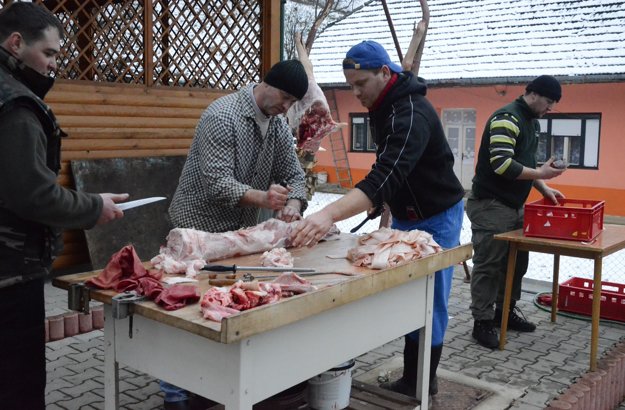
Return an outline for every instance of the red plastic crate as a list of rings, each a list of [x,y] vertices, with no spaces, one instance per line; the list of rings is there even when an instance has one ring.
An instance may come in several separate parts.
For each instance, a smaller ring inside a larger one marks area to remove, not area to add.
[[[559,205],[555,205],[544,198],[537,201],[525,204],[524,211],[524,235],[529,236],[571,240],[588,241],[593,239],[603,230],[604,201],[571,199],[559,199]]]
[[[593,287],[593,280],[576,277],[573,277],[559,285],[558,308],[559,310],[577,313],[592,316]],[[607,282],[602,282],[601,287],[600,318],[625,322],[625,285],[617,283]]]

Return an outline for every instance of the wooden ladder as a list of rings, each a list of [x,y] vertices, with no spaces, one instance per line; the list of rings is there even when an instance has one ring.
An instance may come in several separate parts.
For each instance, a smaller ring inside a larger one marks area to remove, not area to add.
[[[342,127],[336,131],[331,133],[330,136],[331,149],[335,167],[338,183],[341,188],[353,188],[353,184],[343,132]],[[340,122],[339,114],[336,97],[336,92],[333,88],[328,102],[331,116],[336,122]]]

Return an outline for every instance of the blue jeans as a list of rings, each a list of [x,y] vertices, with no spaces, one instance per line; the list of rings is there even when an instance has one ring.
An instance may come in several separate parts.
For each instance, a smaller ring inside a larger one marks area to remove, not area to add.
[[[448,249],[459,245],[461,228],[464,215],[464,205],[462,200],[453,206],[442,212],[427,219],[417,221],[393,219],[392,228],[404,231],[408,231],[416,229],[430,233],[436,242],[445,249]],[[435,272],[432,332],[432,346],[437,347],[443,344],[445,333],[448,323],[448,301],[451,289],[454,266]],[[417,330],[407,335],[411,339],[418,341],[419,331]]]
[[[160,380],[159,383],[161,391],[165,393],[164,401],[169,402],[176,402],[188,400],[189,396],[188,392],[181,388],[168,383],[164,381]]]

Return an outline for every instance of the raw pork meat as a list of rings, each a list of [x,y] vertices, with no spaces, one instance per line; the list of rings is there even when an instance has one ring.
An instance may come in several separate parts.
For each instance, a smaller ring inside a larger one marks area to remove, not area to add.
[[[287,223],[277,219],[271,219],[254,227],[222,233],[210,233],[192,229],[178,228],[172,229],[167,236],[167,245],[161,247],[159,255],[155,256],[151,261],[154,267],[169,274],[178,274],[183,273],[193,278],[207,262],[237,256],[252,254],[288,245],[288,240],[292,225],[297,222]]]
[[[284,248],[280,247],[281,248],[275,248],[269,251],[264,252],[261,257],[261,266],[270,267],[293,267],[294,260],[292,255]]]
[[[188,277],[195,277],[207,262],[262,252],[277,248],[290,246],[289,236],[292,229],[298,221],[288,223],[277,219],[271,219],[256,226],[244,229],[222,233],[210,233],[192,229],[178,228],[172,229],[167,236],[167,245],[160,248],[160,253],[151,259],[152,266],[157,269],[167,274],[184,274]],[[323,240],[338,239],[334,226]]]
[[[225,317],[229,317],[241,311],[250,309],[257,306],[273,303],[279,300],[282,292],[279,284],[260,282],[247,282],[239,281],[230,287],[211,287],[202,297],[200,309],[204,318],[218,322]]]
[[[348,250],[347,258],[356,266],[363,266],[375,269],[382,269],[398,265],[413,260],[417,259],[442,251],[442,248],[433,239],[431,234],[420,230],[404,231],[396,230],[388,228],[381,228],[360,238],[359,241],[360,246]]]
[[[279,284],[281,288],[283,297],[288,297],[297,294],[307,293],[318,289],[308,281],[293,272],[285,272],[273,281],[272,283]]]

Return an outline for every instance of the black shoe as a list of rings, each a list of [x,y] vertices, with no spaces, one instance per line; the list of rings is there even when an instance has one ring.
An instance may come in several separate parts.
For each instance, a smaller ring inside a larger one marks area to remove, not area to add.
[[[472,335],[477,341],[481,345],[488,348],[497,348],[499,344],[499,340],[497,332],[495,328],[492,320],[475,320]]]
[[[536,328],[535,324],[527,320],[521,310],[516,306],[510,310],[507,329],[510,330],[515,330],[521,332],[534,332]],[[501,324],[502,311],[496,308],[495,313],[495,323]]]

